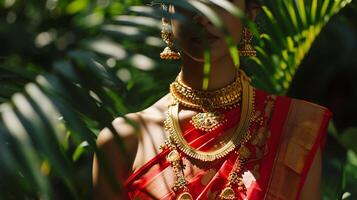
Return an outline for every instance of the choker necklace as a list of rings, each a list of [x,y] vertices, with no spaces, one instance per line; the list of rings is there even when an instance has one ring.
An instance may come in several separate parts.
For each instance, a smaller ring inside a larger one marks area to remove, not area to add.
[[[193,199],[192,195],[191,195],[187,186],[188,182],[186,181],[183,169],[182,156],[189,157],[195,160],[206,162],[212,162],[220,159],[226,156],[231,152],[235,150],[238,155],[238,157],[228,178],[228,181],[224,188],[219,195],[218,199],[236,199],[236,194],[233,188],[237,187],[239,191],[246,192],[242,177],[244,164],[250,155],[250,151],[244,144],[249,141],[251,135],[248,130],[254,113],[254,89],[250,86],[248,77],[243,73],[240,77],[242,84],[242,94],[243,92],[242,102],[241,117],[239,122],[233,135],[224,146],[216,150],[208,151],[201,151],[190,146],[183,136],[180,128],[178,114],[179,103],[177,102],[169,107],[168,113],[165,122],[165,128],[169,133],[169,137],[165,140],[165,144],[162,149],[168,148],[170,151],[167,156],[167,160],[173,169],[175,177],[175,182],[173,187],[173,191],[178,194],[177,200]]]
[[[179,74],[175,81],[170,85],[170,93],[176,103],[179,103],[180,105],[200,111],[199,113],[193,116],[190,122],[195,128],[207,132],[209,132],[223,125],[226,121],[223,114],[222,114],[216,110],[221,109],[230,109],[238,105],[241,98],[242,87],[240,78],[239,73],[244,73],[240,70],[235,79],[232,83],[223,88],[217,90],[207,91],[200,90],[194,89],[184,84],[181,78],[181,74]]]

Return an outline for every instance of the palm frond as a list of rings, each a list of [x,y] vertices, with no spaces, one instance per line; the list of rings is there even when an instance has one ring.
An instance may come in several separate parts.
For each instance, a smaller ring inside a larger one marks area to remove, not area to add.
[[[277,1],[265,1],[262,9],[265,22],[267,23],[265,33],[262,34],[261,39],[263,42],[263,46],[257,46],[258,57],[252,59],[256,64],[257,67],[248,67],[247,69],[252,75],[257,87],[265,89],[267,91],[278,94],[285,94],[291,83],[296,72],[302,61],[309,51],[313,43],[320,33],[324,26],[328,23],[329,19],[337,13],[344,7],[352,1],[350,0],[338,0],[334,1],[328,0],[294,1],[279,0]]]

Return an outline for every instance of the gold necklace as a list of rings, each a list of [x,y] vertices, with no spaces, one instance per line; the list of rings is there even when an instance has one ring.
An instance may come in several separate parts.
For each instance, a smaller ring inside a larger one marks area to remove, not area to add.
[[[229,108],[236,105],[240,101],[241,91],[241,85],[240,74],[243,72],[240,70],[236,77],[234,81],[228,85],[222,88],[215,90],[207,91],[199,90],[192,88],[188,86],[182,81],[181,74],[179,74],[175,81],[170,85],[170,92],[174,98],[174,100],[186,107],[204,111],[208,110],[208,111],[217,109],[222,108]]]
[[[231,108],[238,105],[241,97],[241,82],[238,72],[235,79],[232,83],[225,87],[217,90],[209,91],[196,90],[184,84],[181,78],[180,74],[176,79],[170,86],[170,93],[174,100],[176,102],[186,107],[202,111],[191,118],[190,122],[197,129],[208,132],[214,130],[223,125],[227,121],[222,114],[214,110],[216,110],[221,108],[226,109]]]
[[[167,157],[167,159],[173,169],[176,179],[172,189],[176,192],[180,192],[177,198],[179,200],[192,200],[193,198],[189,191],[185,177],[183,172],[184,168],[180,154],[178,149],[182,151],[187,156],[204,162],[213,161],[222,158],[235,149],[240,144],[239,148],[236,152],[238,153],[238,157],[228,178],[228,182],[225,187],[218,196],[219,199],[236,199],[237,197],[233,188],[234,186],[238,186],[238,191],[247,192],[242,178],[244,162],[250,157],[250,152],[248,148],[243,145],[249,141],[251,135],[247,132],[254,112],[254,90],[249,83],[249,78],[244,75],[241,76],[243,92],[241,119],[233,136],[226,145],[217,150],[209,152],[205,152],[194,149],[186,142],[179,127],[178,112],[178,103],[171,106],[168,111],[168,115],[165,121],[165,127],[169,132],[170,134],[168,138],[165,142],[164,148],[169,148],[170,152]]]
[[[254,91],[247,80],[245,80],[245,76],[241,74],[240,78],[241,78],[243,93],[244,95],[242,99],[241,117],[235,132],[230,140],[222,147],[216,150],[208,152],[197,150],[191,147],[184,138],[179,124],[178,113],[179,104],[177,103],[170,107],[168,111],[168,116],[166,121],[165,119],[165,126],[170,134],[168,139],[173,143],[184,153],[188,156],[197,160],[205,162],[210,161],[214,161],[223,157],[227,155],[236,148],[236,145],[241,143],[247,134],[247,132],[253,112],[254,108]]]

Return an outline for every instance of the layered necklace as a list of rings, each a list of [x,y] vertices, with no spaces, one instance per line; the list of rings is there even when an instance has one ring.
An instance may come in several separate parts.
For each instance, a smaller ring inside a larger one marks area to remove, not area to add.
[[[176,103],[177,103],[188,108],[200,111],[200,112],[191,118],[190,122],[195,128],[206,132],[210,132],[214,130],[223,125],[227,121],[224,117],[218,110],[227,110],[239,105],[241,97],[242,84],[239,76],[237,75],[235,79],[232,83],[225,87],[217,90],[209,91],[205,91],[194,89],[184,84],[181,78],[181,73],[170,86],[170,93]]]
[[[227,183],[219,195],[218,199],[237,199],[237,195],[233,188],[237,188],[240,191],[245,193],[246,189],[242,180],[244,162],[250,157],[250,150],[244,144],[249,141],[251,135],[248,131],[254,112],[254,89],[250,86],[249,79],[241,70],[233,84],[212,93],[213,92],[207,92],[195,90],[185,85],[178,78],[170,87],[170,92],[175,102],[169,107],[167,117],[165,121],[165,129],[170,133],[162,149],[168,148],[169,152],[167,156],[167,160],[170,164],[174,172],[175,178],[175,182],[172,189],[177,195],[177,200],[193,199],[187,186],[188,183],[185,178],[184,172],[184,168],[182,160],[183,157],[190,158],[198,162],[210,163],[224,158],[234,150],[237,154],[237,159],[228,177]],[[241,106],[241,114],[240,119],[231,138],[229,138],[223,146],[217,149],[210,151],[203,151],[193,148],[184,138],[180,127],[178,114],[180,105],[196,109],[203,111],[198,118],[203,118],[197,122],[193,119],[191,121],[196,128],[198,127],[204,130],[219,126],[218,124],[222,123],[222,117],[213,109],[222,108],[233,107],[237,105],[241,96],[242,93]],[[215,126],[208,126],[210,121],[213,115],[214,121]],[[205,105],[209,105],[207,110]]]

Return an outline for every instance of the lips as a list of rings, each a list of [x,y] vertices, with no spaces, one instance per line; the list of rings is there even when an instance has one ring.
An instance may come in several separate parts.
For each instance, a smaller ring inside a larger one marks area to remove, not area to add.
[[[207,42],[212,42],[218,39],[219,39],[219,37],[214,35],[208,34],[206,36]],[[202,36],[202,37],[195,36],[191,38],[192,41],[198,43],[200,43],[205,40],[205,37]]]
[[[216,31],[213,27],[209,26],[205,26],[207,27],[201,27],[199,33],[193,34],[192,38],[191,36],[192,41],[197,43],[201,43],[206,39],[208,43],[212,43],[220,38],[220,34],[219,33],[217,29]]]

